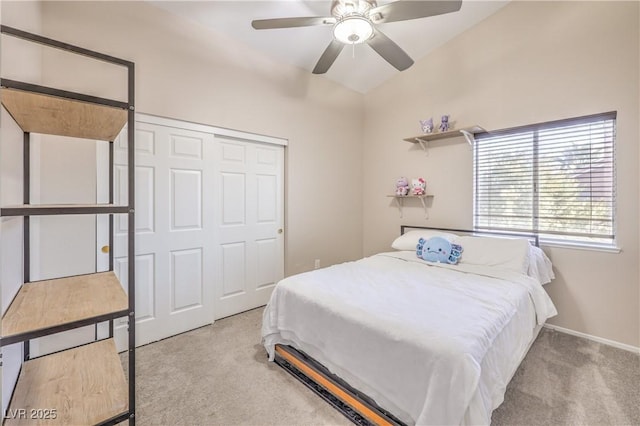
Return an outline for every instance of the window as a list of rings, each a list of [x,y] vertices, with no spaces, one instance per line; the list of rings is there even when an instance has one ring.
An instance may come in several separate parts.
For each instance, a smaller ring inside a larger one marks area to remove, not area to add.
[[[614,215],[615,203],[614,153],[616,112],[526,126],[477,135],[474,150],[474,228],[480,230],[513,231],[537,234],[543,241],[612,246],[615,239]]]

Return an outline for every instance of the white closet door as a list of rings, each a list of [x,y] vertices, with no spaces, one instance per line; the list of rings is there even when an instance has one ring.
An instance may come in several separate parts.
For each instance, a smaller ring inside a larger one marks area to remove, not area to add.
[[[208,324],[217,319],[267,304],[274,285],[284,276],[284,235],[283,231],[284,199],[284,147],[280,139],[256,136],[258,143],[244,138],[254,136],[239,132],[148,116],[138,116],[136,123],[136,310],[136,344],[145,344]],[[127,136],[125,130],[114,143],[114,201],[119,204],[127,204]],[[114,270],[127,290],[127,215],[115,215]],[[108,259],[100,250],[108,238],[108,222],[98,220],[97,259],[102,268]],[[116,343],[120,349],[126,348],[126,319],[116,320]]]
[[[136,169],[135,174],[136,210],[136,341],[138,345],[148,343],[208,324],[213,323],[213,277],[214,221],[209,212],[213,211],[213,197],[207,194],[213,183],[213,134],[160,125],[136,122]],[[118,215],[115,220],[114,269],[126,290],[127,286],[127,215]],[[126,134],[122,134],[115,146],[115,180],[114,189],[116,203],[127,204]],[[119,331],[125,324],[116,326],[116,336],[119,344],[125,335]]]
[[[217,232],[216,254],[214,260],[216,281],[214,315],[217,319],[264,305],[268,302],[274,285],[284,276],[283,190],[284,146],[249,142],[216,135],[216,177],[214,186]]]

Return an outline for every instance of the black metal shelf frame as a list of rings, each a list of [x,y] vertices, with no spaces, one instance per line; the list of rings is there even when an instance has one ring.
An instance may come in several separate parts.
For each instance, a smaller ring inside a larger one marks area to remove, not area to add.
[[[10,89],[20,90],[26,92],[35,93],[52,96],[94,104],[124,109],[128,109],[130,104],[126,102],[72,92],[34,84],[7,79],[0,79],[0,86]]]
[[[0,33],[43,45],[127,68],[127,102],[97,97],[13,80],[1,79],[0,83],[3,87],[118,108],[127,110],[128,160],[128,206],[114,206],[113,169],[114,165],[113,140],[109,140],[109,205],[85,206],[45,206],[31,207],[15,206],[0,209],[0,216],[23,216],[24,283],[30,282],[30,215],[93,214],[109,214],[109,245],[113,248],[113,214],[128,214],[128,252],[127,256],[128,310],[121,311],[21,334],[2,338],[2,346],[23,341],[25,358],[29,360],[29,340],[38,337],[88,325],[109,321],[109,336],[113,336],[113,322],[116,317],[128,316],[128,387],[128,411],[106,420],[100,424],[116,424],[128,419],[130,425],[135,425],[135,228],[135,66],[133,62],[83,48],[0,24]],[[24,131],[23,142],[23,204],[30,205],[30,134]],[[114,270],[113,250],[109,250],[109,271]]]
[[[117,311],[102,315],[88,318],[72,322],[45,328],[3,337],[2,340],[2,346],[5,346],[57,333],[89,325],[109,321],[129,315],[129,310]],[[110,332],[111,337],[113,333],[111,327]]]
[[[47,215],[72,215],[95,214],[125,214],[129,212],[129,206],[123,206],[102,205],[86,206],[62,205],[41,205],[37,206],[29,205],[21,206],[13,206],[5,207],[0,209],[0,216],[24,216]]]

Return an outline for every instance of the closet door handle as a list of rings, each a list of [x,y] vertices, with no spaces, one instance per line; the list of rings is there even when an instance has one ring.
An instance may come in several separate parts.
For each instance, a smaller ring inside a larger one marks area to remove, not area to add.
[[[279,228],[277,232],[279,233],[277,234],[282,234],[283,233],[283,229],[281,228]]]
[[[101,252],[107,254],[105,253],[109,253],[110,249],[111,248],[107,245],[103,246],[102,245]]]

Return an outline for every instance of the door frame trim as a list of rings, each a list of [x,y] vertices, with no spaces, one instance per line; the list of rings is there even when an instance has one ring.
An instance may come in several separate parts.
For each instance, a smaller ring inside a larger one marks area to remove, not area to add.
[[[288,140],[284,138],[270,136],[254,133],[218,127],[189,121],[179,120],[142,113],[136,113],[136,122],[140,122],[170,127],[181,128],[187,130],[191,130],[206,133],[210,133],[216,136],[220,136],[229,137],[242,140],[249,142],[259,142],[282,146],[288,146]]]

